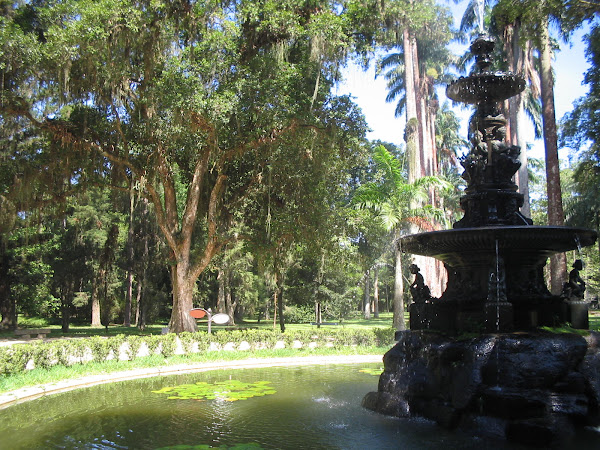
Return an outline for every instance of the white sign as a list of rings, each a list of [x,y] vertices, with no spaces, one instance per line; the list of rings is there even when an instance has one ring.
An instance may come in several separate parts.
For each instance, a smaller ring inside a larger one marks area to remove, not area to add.
[[[226,324],[230,322],[230,318],[227,314],[221,313],[219,313],[212,316],[212,321],[216,324],[222,325]]]

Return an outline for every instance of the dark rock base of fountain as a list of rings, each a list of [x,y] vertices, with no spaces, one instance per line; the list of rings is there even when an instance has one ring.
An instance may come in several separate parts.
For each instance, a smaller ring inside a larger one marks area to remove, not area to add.
[[[493,435],[513,442],[538,446],[546,446],[567,443],[580,427],[600,425],[600,333],[592,332],[586,337],[574,334],[534,333],[513,333],[484,335],[470,339],[450,338],[436,333],[421,331],[398,332],[398,343],[384,355],[385,369],[379,380],[378,392],[370,392],[363,400],[363,406],[383,414],[404,417],[418,416],[430,419],[447,428],[460,428],[486,435]]]

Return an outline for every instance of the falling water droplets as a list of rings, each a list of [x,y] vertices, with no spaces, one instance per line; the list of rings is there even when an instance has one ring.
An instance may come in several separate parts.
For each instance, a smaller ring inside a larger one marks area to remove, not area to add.
[[[496,268],[495,266],[496,271],[496,314],[496,332],[499,332],[500,328],[500,283],[499,250],[499,246],[498,239],[495,239]]]
[[[475,5],[475,14],[478,24],[479,33],[483,35],[484,29],[484,0],[477,0]]]

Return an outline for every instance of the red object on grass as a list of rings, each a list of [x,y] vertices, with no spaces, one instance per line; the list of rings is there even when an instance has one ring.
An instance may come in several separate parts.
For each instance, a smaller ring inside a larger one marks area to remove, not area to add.
[[[192,318],[199,319],[204,318],[207,314],[206,310],[205,310],[201,308],[195,308],[190,310],[190,314]]]

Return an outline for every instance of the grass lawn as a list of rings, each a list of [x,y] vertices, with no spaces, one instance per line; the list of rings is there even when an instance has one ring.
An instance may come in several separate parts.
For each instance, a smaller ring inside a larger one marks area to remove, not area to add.
[[[589,313],[589,329],[595,331],[600,331],[600,310],[590,310]]]
[[[161,334],[162,329],[168,324],[149,324],[143,332],[134,326],[129,327],[113,324],[107,328],[102,327],[94,328],[88,325],[71,325],[69,333],[63,333],[59,325],[49,325],[45,319],[37,318],[19,318],[19,328],[48,328],[52,330],[48,337],[52,338],[67,337],[112,336],[120,334],[129,335],[151,335]],[[392,313],[380,313],[380,317],[367,320],[363,318],[347,319],[339,322],[332,321],[338,325],[326,325],[321,327],[325,329],[350,328],[392,328]],[[261,320],[259,324],[258,320],[248,319],[234,327],[226,326],[212,325],[213,332],[222,329],[242,329],[246,328],[271,329],[279,330],[279,323],[274,325],[272,321]],[[600,310],[590,310],[589,315],[590,330],[600,331]],[[285,324],[287,330],[317,329],[316,325],[307,324]],[[0,339],[15,339],[13,331],[3,329],[0,333]],[[207,331],[207,325],[205,320],[199,320],[198,325],[200,331]],[[408,324],[408,313],[405,313],[405,319]]]
[[[19,328],[51,328],[50,338],[69,337],[112,336],[120,334],[129,335],[144,335],[161,334],[162,330],[168,324],[149,324],[143,332],[134,326],[129,327],[113,324],[108,327],[92,327],[88,325],[71,325],[69,333],[63,333],[60,325],[49,324],[45,319],[19,317]],[[331,321],[338,325],[325,325],[321,328],[331,329],[344,328],[392,328],[392,313],[380,313],[380,317],[367,320],[363,318],[349,319],[341,321]],[[216,331],[220,329],[243,329],[248,328],[271,329],[280,330],[279,322],[274,325],[272,320],[268,321],[248,319],[242,323],[238,323],[235,327],[212,324],[212,330]],[[285,324],[287,330],[316,329],[316,325],[306,324]],[[11,339],[15,338],[14,332],[9,330],[1,330],[0,339]],[[206,320],[198,320],[198,327],[200,331],[207,331],[207,326]],[[408,313],[405,314],[406,320],[408,320]]]

